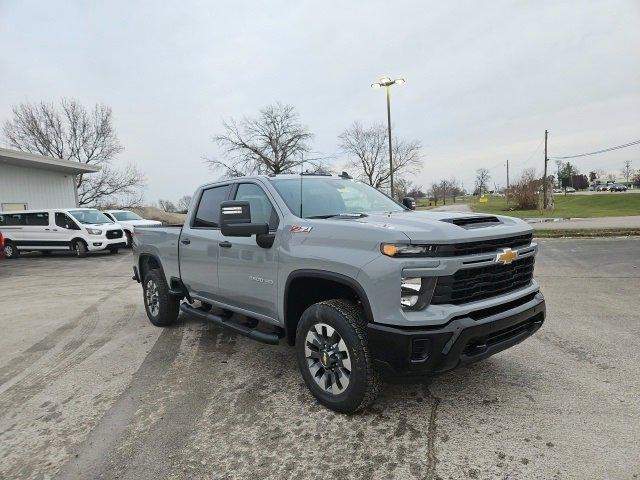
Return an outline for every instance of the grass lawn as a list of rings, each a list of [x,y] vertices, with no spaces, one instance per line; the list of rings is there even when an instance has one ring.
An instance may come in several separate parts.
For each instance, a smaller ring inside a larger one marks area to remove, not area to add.
[[[537,217],[546,217],[567,218],[574,217],[581,218],[596,217],[619,216],[640,215],[640,194],[609,194],[579,195],[555,195],[555,210],[543,213],[537,210],[511,210],[513,204],[508,207],[505,198],[497,197],[490,197],[488,203],[481,204],[476,201],[470,204],[474,212],[513,216],[522,218]]]

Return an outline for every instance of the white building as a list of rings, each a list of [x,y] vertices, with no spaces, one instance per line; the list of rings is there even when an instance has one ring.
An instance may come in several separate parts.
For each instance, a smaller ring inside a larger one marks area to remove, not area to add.
[[[76,175],[93,173],[98,171],[99,167],[92,166],[73,161],[65,160],[18,151],[0,148],[0,211],[9,211],[27,209],[56,208],[72,208],[78,206],[76,183]]]

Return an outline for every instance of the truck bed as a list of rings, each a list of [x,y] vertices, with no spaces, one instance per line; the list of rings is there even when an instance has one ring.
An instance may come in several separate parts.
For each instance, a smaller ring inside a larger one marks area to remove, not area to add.
[[[171,277],[180,278],[178,255],[178,248],[180,236],[183,224],[174,224],[171,225],[135,226],[133,248],[135,258],[138,259],[140,254],[147,253],[152,255],[161,260],[164,272],[168,283],[170,283]]]

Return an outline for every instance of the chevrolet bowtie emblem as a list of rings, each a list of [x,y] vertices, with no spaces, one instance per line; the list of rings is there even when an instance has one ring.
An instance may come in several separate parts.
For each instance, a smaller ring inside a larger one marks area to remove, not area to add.
[[[518,252],[509,248],[504,248],[501,252],[497,254],[496,258],[496,262],[504,264],[510,264],[518,258]]]

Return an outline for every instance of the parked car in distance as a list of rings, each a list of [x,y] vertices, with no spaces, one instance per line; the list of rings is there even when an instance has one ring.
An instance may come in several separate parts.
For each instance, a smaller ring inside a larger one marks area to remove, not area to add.
[[[553,191],[553,193],[558,194],[563,193],[563,190],[560,188],[554,188]]]
[[[625,185],[619,184],[614,184],[610,186],[609,190],[612,192],[622,192],[627,191],[627,187]]]
[[[531,226],[522,220],[503,216],[448,212],[417,211],[398,203],[372,187],[342,175],[277,175],[233,178],[204,185],[197,190],[183,226],[136,227],[133,248],[133,278],[142,284],[142,298],[148,318],[155,326],[169,326],[177,320],[179,313],[209,322],[261,342],[275,344],[283,340],[296,347],[298,366],[305,384],[320,403],[338,412],[351,413],[373,403],[383,377],[423,378],[478,361],[517,344],[534,334],[545,320],[545,301],[532,274],[537,250]]]
[[[105,210],[103,212],[108,218],[122,226],[126,236],[127,247],[131,247],[133,236],[135,226],[146,226],[161,225],[162,222],[154,220],[148,220],[129,210]]]
[[[75,208],[73,209],[49,209],[6,212],[0,212],[0,224],[4,237],[4,252],[7,258],[16,258],[21,252],[30,251],[39,251],[46,255],[54,251],[72,250],[80,257],[85,257],[88,252],[107,250],[111,253],[117,253],[119,249],[126,247],[126,240],[122,228],[96,209],[86,208]]]
[[[599,185],[596,187],[596,191],[600,192],[603,191],[608,191],[609,187],[608,185]]]
[[[576,191],[576,189],[572,187],[566,187],[564,191],[567,193],[575,193]]]

